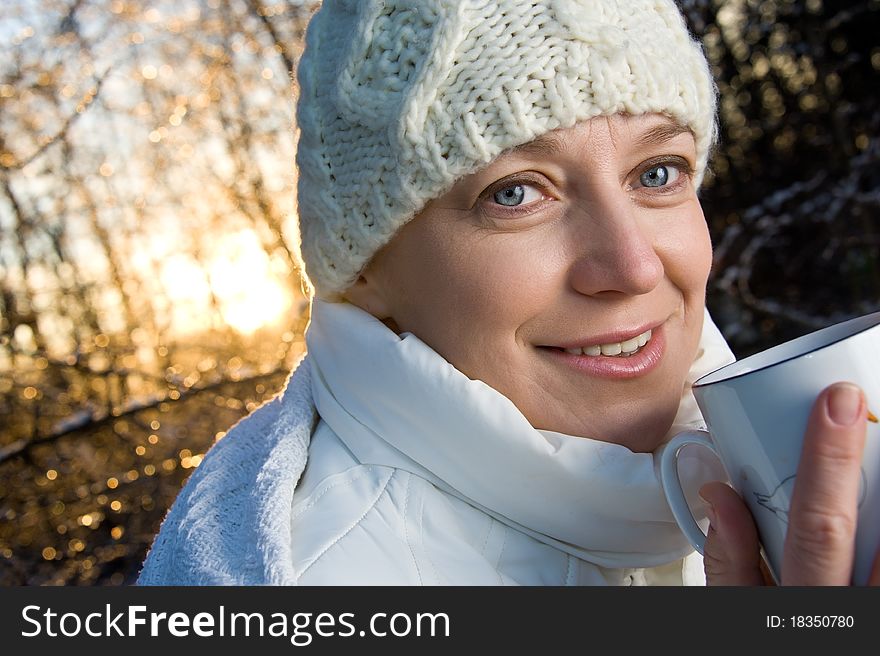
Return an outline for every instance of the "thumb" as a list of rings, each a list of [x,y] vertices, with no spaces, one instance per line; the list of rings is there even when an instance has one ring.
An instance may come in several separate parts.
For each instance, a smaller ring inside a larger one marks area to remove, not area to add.
[[[761,568],[760,548],[756,529],[752,517],[744,503],[733,489],[721,482],[714,482],[704,485],[700,490],[700,496],[707,502],[710,525],[704,549],[704,566],[708,585],[763,585],[765,581]]]

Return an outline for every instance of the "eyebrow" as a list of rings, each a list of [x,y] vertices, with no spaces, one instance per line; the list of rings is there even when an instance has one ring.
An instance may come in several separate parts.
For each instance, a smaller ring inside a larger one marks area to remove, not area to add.
[[[684,133],[692,133],[689,128],[676,121],[669,121],[655,126],[649,129],[635,140],[635,145],[641,147],[660,144],[670,140]]]
[[[512,148],[504,152],[501,156],[523,155],[551,157],[557,155],[565,149],[565,141],[554,132],[547,132],[524,144]],[[634,140],[634,145],[639,148],[648,146],[661,144],[674,138],[681,134],[692,132],[689,128],[676,121],[669,119],[648,129]]]
[[[509,155],[521,155],[542,156],[551,157],[559,154],[565,147],[564,140],[556,134],[552,132],[547,132],[524,144],[512,148],[502,153],[502,156]]]

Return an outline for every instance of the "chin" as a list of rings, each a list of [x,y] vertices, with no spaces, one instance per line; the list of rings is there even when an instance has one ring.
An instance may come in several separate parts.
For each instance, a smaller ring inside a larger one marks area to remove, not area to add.
[[[673,394],[671,400],[666,393],[662,396],[635,402],[631,399],[609,409],[606,415],[600,417],[576,416],[570,413],[562,414],[563,408],[554,406],[559,414],[546,412],[551,408],[531,408],[539,412],[522,412],[530,424],[536,428],[578,437],[582,437],[623,446],[636,453],[651,453],[664,443],[678,410],[679,397]],[[608,417],[614,417],[609,422]]]
[[[675,416],[676,408],[671,411],[655,412],[631,421],[622,421],[615,427],[598,435],[592,435],[593,439],[621,445],[636,453],[650,453],[654,451],[665,442]]]
[[[647,453],[652,452],[664,442],[671,423],[663,430],[656,430],[657,423],[651,422],[651,429],[647,426],[632,426],[625,428],[618,426],[610,430],[596,430],[595,425],[590,426],[563,424],[556,422],[530,422],[536,428],[560,433],[576,437],[582,437],[622,446],[636,453]]]
[[[635,439],[636,440],[630,439],[628,443],[622,441],[621,445],[626,447],[635,453],[653,453],[664,441],[666,436],[666,432],[663,432],[663,434]]]

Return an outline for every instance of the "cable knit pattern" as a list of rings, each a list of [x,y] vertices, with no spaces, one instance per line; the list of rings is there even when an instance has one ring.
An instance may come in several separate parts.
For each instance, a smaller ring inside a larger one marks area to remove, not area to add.
[[[699,185],[715,135],[715,89],[701,46],[689,36],[683,19],[672,0],[497,0],[325,0],[307,28],[306,46],[298,68],[298,208],[301,250],[306,272],[318,297],[337,298],[355,279],[370,257],[430,200],[444,194],[457,179],[484,166],[504,150],[530,141],[540,134],[600,115],[666,113],[694,131],[698,157],[695,181]]]
[[[293,585],[296,581],[290,542],[291,510],[294,489],[306,464],[309,441],[317,416],[312,398],[308,363],[303,359],[294,371],[281,394],[238,423],[223,439],[212,447],[200,467],[194,471],[170,510],[150,551],[138,580],[138,585]]]

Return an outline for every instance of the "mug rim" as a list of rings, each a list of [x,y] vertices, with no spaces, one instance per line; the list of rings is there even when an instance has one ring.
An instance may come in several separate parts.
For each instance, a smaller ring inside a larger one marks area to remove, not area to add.
[[[705,387],[720,383],[725,382],[770,369],[796,359],[826,349],[854,336],[880,326],[880,310],[867,314],[856,316],[804,334],[753,354],[741,360],[737,360],[702,376],[693,383],[692,388]],[[867,324],[854,330],[844,333],[836,339],[822,343],[816,347],[800,351],[793,355],[742,372],[724,375],[726,370],[741,366],[750,360],[765,357],[774,350],[792,346],[796,342],[817,337],[823,333],[842,329],[851,324],[863,324]],[[712,381],[708,379],[718,377]]]

